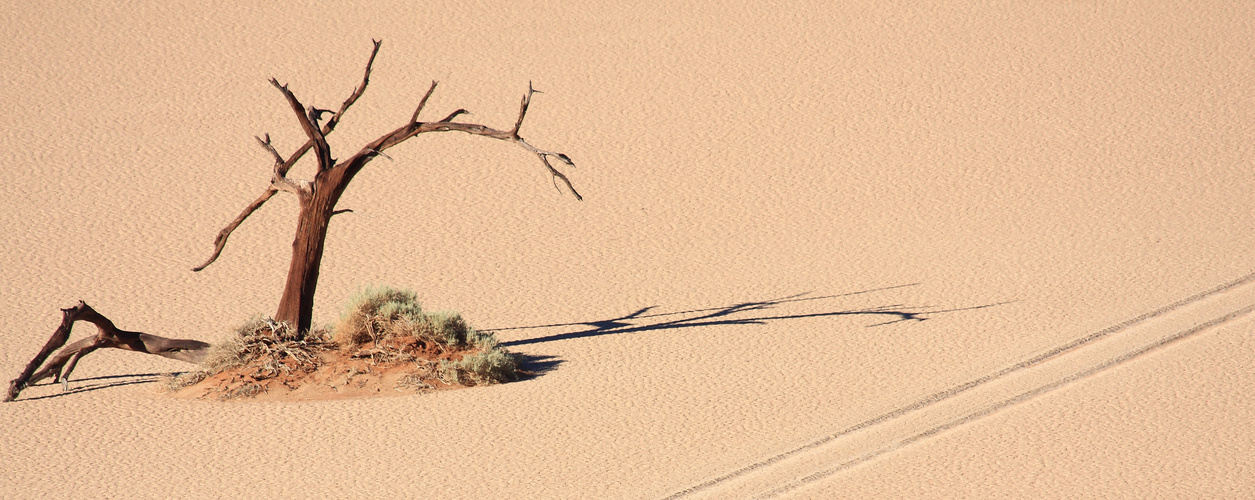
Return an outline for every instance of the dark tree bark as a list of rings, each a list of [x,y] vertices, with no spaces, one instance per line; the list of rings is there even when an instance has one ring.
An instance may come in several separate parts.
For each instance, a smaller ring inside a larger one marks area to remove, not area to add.
[[[568,166],[575,166],[567,155],[534,147],[520,136],[519,132],[535,90],[531,84],[522,99],[518,116],[511,129],[505,130],[453,120],[467,111],[460,108],[439,121],[425,122],[419,120],[421,112],[437,86],[434,80],[408,122],[370,142],[346,160],[338,163],[333,159],[326,138],[336,127],[343,115],[365,92],[381,41],[375,41],[361,83],[336,112],[303,105],[289,89],[274,79],[269,80],[282,94],[293,111],[308,141],[285,159],[274,147],[268,134],[256,140],[274,159],[273,173],[266,190],[215,236],[213,255],[192,271],[200,271],[217,260],[232,232],[280,190],[296,194],[300,208],[286,283],[274,319],[294,326],[302,333],[308,332],[312,322],[313,305],[330,217],[348,210],[337,211],[335,207],[344,191],[357,173],[377,156],[386,156],[384,151],[422,133],[456,131],[515,143],[537,156],[554,180],[555,188],[559,179],[579,201],[583,199],[567,178],[550,160],[555,159]],[[65,314],[62,324],[18,378],[11,382],[6,401],[10,401],[28,384],[54,375],[64,383],[80,358],[96,349],[108,347],[138,351],[198,363],[203,359],[208,344],[193,340],[170,339],[142,333],[119,330],[106,318],[81,302],[77,307],[62,310]],[[97,336],[74,343],[62,350],[39,373],[34,372],[51,353],[67,341],[72,324],[79,320],[95,323],[100,331]],[[294,164],[312,149],[315,153],[318,168],[312,181],[289,178],[287,174]],[[332,114],[320,128],[319,122],[326,112]]]
[[[369,143],[348,159],[338,163],[332,158],[325,136],[333,131],[343,114],[365,91],[380,43],[376,40],[361,83],[321,129],[318,125],[319,116],[328,111],[305,105],[286,87],[273,78],[271,82],[283,95],[309,140],[286,160],[275,150],[268,136],[257,141],[273,155],[275,166],[270,186],[230,224],[220,232],[215,241],[215,251],[207,261],[193,270],[200,271],[216,260],[232,231],[276,192],[287,191],[297,195],[301,208],[286,282],[274,320],[288,322],[304,333],[308,331],[312,322],[313,302],[330,218],[337,213],[334,207],[352,179],[365,165],[388,149],[417,135],[429,132],[457,131],[512,142],[535,154],[555,180],[561,180],[577,199],[583,200],[565,175],[554,167],[550,160],[554,158],[569,166],[575,166],[567,155],[535,148],[518,134],[533,94],[537,92],[531,85],[522,99],[517,120],[509,131],[496,129],[482,125],[452,121],[467,111],[459,109],[437,122],[419,122],[420,113],[438,84],[434,81],[416,108],[409,122]],[[293,180],[287,177],[288,170],[310,149],[316,153],[317,170],[313,181]]]

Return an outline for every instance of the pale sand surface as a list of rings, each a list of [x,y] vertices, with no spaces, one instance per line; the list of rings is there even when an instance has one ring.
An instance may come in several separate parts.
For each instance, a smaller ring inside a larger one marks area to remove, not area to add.
[[[1249,389],[1255,382],[1255,348],[1250,337],[1254,324],[1249,320],[1206,333],[1201,338],[1143,360],[1102,373],[1071,388],[1030,401],[940,437],[927,445],[904,448],[900,453],[824,479],[792,492],[798,498],[988,498],[993,495],[1021,498],[1074,498],[1079,496],[1109,498],[1249,498],[1252,494],[1250,471],[1251,413],[1255,398]]]
[[[583,8],[549,4],[442,2],[325,7],[275,1],[248,8],[170,4],[110,8],[51,3],[3,10],[0,218],[0,376],[11,379],[47,339],[64,308],[81,298],[125,328],[215,342],[254,313],[273,313],[286,269],[295,202],[276,198],[235,233],[219,261],[200,274],[188,271],[211,251],[213,236],[263,189],[271,165],[251,135],[270,133],[285,154],[303,140],[288,107],[266,79],[276,77],[307,103],[336,108],[359,81],[372,37],[385,39],[369,88],[329,140],[339,159],[407,119],[432,78],[442,81],[423,116],[434,120],[462,106],[480,123],[508,128],[529,79],[538,89],[522,133],[537,146],[566,152],[581,166],[567,172],[586,201],[556,192],[536,159],[517,147],[477,137],[431,134],[414,139],[371,164],[347,191],[330,234],[315,314],[329,322],[352,291],[368,283],[413,287],[430,308],[460,310],[474,325],[490,329],[548,371],[525,382],[418,396],[310,403],[217,403],[174,400],[157,393],[153,375],[188,365],[122,351],[92,354],[75,373],[70,394],[40,385],[0,408],[0,491],[7,497],[246,497],[657,498],[687,491],[714,497],[738,483],[786,473],[763,492],[840,464],[800,460],[831,445],[903,445],[784,493],[803,497],[896,495],[948,497],[1255,496],[1251,334],[1249,281],[1187,304],[1185,300],[1254,272],[1255,112],[1255,8],[1239,2],[861,2],[848,6],[609,5]],[[1046,387],[1107,361],[1138,349],[1105,341],[1165,339],[1219,318],[1227,321],[1019,401],[1007,386]],[[1051,350],[1105,331],[1109,336],[1020,371],[1008,371]],[[954,420],[940,410],[978,416],[913,440],[911,436]],[[771,461],[834,434],[831,444]],[[933,313],[905,321],[884,312]],[[954,389],[1002,373],[968,392]]]

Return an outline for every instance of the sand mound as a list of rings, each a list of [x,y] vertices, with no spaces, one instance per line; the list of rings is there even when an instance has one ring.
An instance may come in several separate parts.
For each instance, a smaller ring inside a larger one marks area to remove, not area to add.
[[[213,347],[203,370],[168,377],[167,386],[179,397],[224,400],[242,398],[281,400],[332,399],[407,394],[504,382],[518,379],[517,357],[498,346],[494,336],[474,330],[456,313],[424,313],[413,292],[384,287],[368,289],[354,297],[337,326],[299,333],[288,324],[257,317],[238,329],[234,337]]]

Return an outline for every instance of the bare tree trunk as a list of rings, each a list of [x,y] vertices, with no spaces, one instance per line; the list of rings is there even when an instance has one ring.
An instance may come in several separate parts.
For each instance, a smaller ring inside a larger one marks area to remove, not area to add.
[[[334,206],[347,183],[344,179],[343,172],[327,171],[315,179],[312,197],[303,198],[295,236],[286,284],[274,319],[296,326],[298,332],[308,332],[312,324],[313,304],[330,219],[334,214]]]
[[[298,222],[287,279],[274,319],[295,325],[300,332],[308,331],[312,323],[313,299],[317,284],[329,220],[329,211],[318,207],[304,206]]]

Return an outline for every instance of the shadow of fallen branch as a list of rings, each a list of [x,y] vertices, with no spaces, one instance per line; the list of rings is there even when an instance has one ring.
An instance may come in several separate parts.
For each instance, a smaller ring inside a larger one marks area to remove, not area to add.
[[[842,294],[819,296],[813,296],[808,292],[770,300],[747,302],[725,306],[664,313],[651,313],[657,306],[644,307],[621,317],[592,321],[490,329],[484,331],[496,332],[514,330],[559,328],[577,326],[587,326],[591,328],[578,331],[503,342],[502,346],[518,346],[605,335],[622,334],[707,326],[736,325],[760,325],[783,320],[826,317],[853,316],[864,316],[884,319],[866,327],[874,327],[909,321],[923,321],[940,314],[988,308],[1009,303],[1005,302],[976,306],[944,309],[928,308],[911,308],[901,305],[891,305],[866,309],[833,310],[825,312],[786,314],[769,314],[765,312],[784,304],[833,299],[915,286],[920,284],[913,283]]]
[[[161,376],[168,373],[145,373],[141,374],[110,375],[79,379],[70,383],[74,385],[67,390],[51,394],[33,397],[28,397],[13,401],[32,401],[55,398],[105,389],[141,384],[145,384],[157,382]],[[62,385],[56,382],[34,384],[30,387]]]

